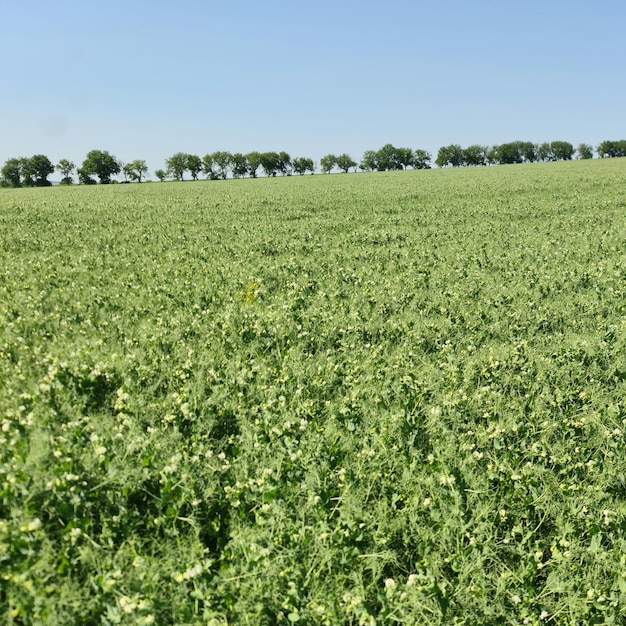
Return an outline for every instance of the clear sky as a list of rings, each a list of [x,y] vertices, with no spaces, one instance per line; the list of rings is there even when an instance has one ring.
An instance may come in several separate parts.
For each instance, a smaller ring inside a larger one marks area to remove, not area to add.
[[[434,158],[439,147],[450,143],[491,145],[513,140],[586,142],[595,145],[605,139],[626,139],[626,2],[622,0],[376,0],[274,0],[170,1],[0,0],[0,166],[9,158],[44,153],[55,163],[62,157],[80,164],[90,149],[107,150],[125,162],[143,157],[152,172],[178,150],[200,155],[215,151],[285,150],[293,156],[319,158],[325,154],[347,152],[359,161],[363,151],[388,144],[431,150]]]

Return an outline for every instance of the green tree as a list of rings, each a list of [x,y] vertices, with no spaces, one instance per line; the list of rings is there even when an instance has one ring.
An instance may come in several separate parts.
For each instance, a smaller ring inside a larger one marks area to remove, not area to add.
[[[203,164],[202,160],[199,156],[191,154],[187,154],[187,163],[186,161],[187,169],[191,175],[193,180],[196,181],[198,180],[198,175],[203,169]]]
[[[130,183],[129,179],[131,175],[131,170],[130,165],[120,160],[121,161],[118,161],[119,164],[121,169],[121,173],[124,178],[124,183]]]
[[[125,165],[124,168],[129,179],[141,183],[144,176],[146,176],[148,172],[148,168],[145,160],[137,159]]]
[[[77,173],[80,184],[89,185],[97,184],[96,182],[92,177],[90,172],[83,167],[79,167],[81,168],[77,168]]]
[[[552,153],[554,156],[555,160],[572,160],[574,153],[574,148],[572,144],[568,142],[564,141],[553,141],[550,145]]]
[[[536,150],[537,160],[541,162],[552,161],[554,160],[554,155],[552,151],[551,144],[547,142],[543,142],[536,146]]]
[[[497,145],[492,147],[491,158],[495,163],[502,164],[507,164],[522,163],[524,159],[522,146],[522,142],[516,141]]]
[[[335,161],[335,165],[346,174],[349,170],[349,169],[354,167],[355,169],[358,165],[356,161],[349,155],[344,153],[336,157]]]
[[[378,169],[377,152],[372,150],[365,151],[359,164],[359,168],[365,171],[373,171]]]
[[[304,175],[308,170],[313,175],[315,168],[313,159],[304,157],[298,157],[293,160],[293,168],[296,173],[300,175]]]
[[[231,153],[226,151],[217,151],[212,154],[213,162],[217,168],[217,175],[222,179],[226,179],[228,174],[232,159]]]
[[[248,173],[248,162],[246,157],[244,154],[237,152],[232,155],[231,162],[231,171],[234,178],[241,178],[245,177]]]
[[[50,186],[51,184],[47,179],[55,170],[54,166],[48,157],[42,154],[37,154],[25,160],[25,169],[28,173],[33,185],[38,187],[45,186]]]
[[[386,144],[376,152],[376,169],[380,172],[388,170],[395,170],[402,169],[402,165],[400,163],[400,156],[397,149],[391,143]]]
[[[532,142],[518,142],[520,152],[525,162],[533,162],[537,161],[536,145]]]
[[[35,186],[35,179],[34,181],[35,172],[34,167],[30,159],[26,157],[19,158],[20,164],[21,175],[23,179],[20,186],[27,187],[31,187]]]
[[[597,153],[600,158],[613,158],[626,156],[626,140],[615,141],[607,140],[599,144],[597,148]]]
[[[428,151],[421,149],[415,149],[413,156],[413,167],[416,169],[430,169],[432,156]]]
[[[251,177],[256,178],[257,176],[258,170],[261,166],[261,154],[257,151],[252,151],[246,155],[246,159],[248,163],[248,172]]]
[[[119,174],[121,170],[120,165],[117,159],[107,151],[97,150],[93,150],[88,153],[81,167],[83,178],[95,175],[99,178],[101,184],[109,184],[113,175]]]
[[[207,179],[214,180],[218,179],[218,175],[215,168],[215,164],[214,159],[212,154],[206,154],[202,159],[202,170],[205,175]]]
[[[164,182],[168,175],[166,171],[162,169],[156,169],[154,173],[156,177],[161,181],[159,182]]]
[[[406,169],[410,167],[414,166],[414,154],[412,149],[408,148],[394,148],[393,157],[393,161],[394,169]]]
[[[464,149],[464,162],[469,166],[485,166],[487,163],[487,156],[488,148],[482,145],[474,144]]]
[[[261,166],[265,172],[266,176],[275,176],[279,170],[280,164],[280,157],[278,153],[269,151],[271,152],[265,152],[260,155]]]
[[[10,187],[20,187],[21,185],[22,167],[20,158],[10,158],[5,163],[1,170],[2,178]]]
[[[320,166],[322,173],[329,174],[336,165],[337,163],[337,157],[332,154],[328,154],[320,159]]]
[[[167,171],[176,181],[184,181],[184,173],[188,168],[188,154],[181,152],[176,153],[166,160],[166,167]]]
[[[593,148],[590,144],[582,143],[577,146],[577,158],[583,160],[593,159]]]
[[[75,164],[71,161],[67,159],[61,159],[55,168],[62,174],[61,184],[68,185],[73,184],[72,174],[75,169]]]
[[[448,166],[457,167],[464,165],[464,152],[460,145],[456,144],[452,144],[448,146],[444,146],[439,149],[437,158],[435,162],[438,167],[444,167]]]
[[[292,174],[293,168],[292,160],[289,154],[284,151],[280,151],[278,157],[279,155],[279,162],[278,169],[283,176]]]

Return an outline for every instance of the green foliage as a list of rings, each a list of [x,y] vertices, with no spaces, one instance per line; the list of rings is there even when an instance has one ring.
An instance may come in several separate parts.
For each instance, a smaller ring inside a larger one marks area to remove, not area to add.
[[[61,159],[55,168],[62,174],[61,184],[68,185],[73,184],[72,174],[76,168],[74,163],[67,159]]]
[[[16,188],[21,186],[22,170],[21,159],[17,158],[10,158],[5,163],[1,171],[2,178],[7,184],[9,186]]]
[[[448,146],[444,146],[439,149],[437,158],[435,162],[438,167],[447,167],[445,166],[459,167],[465,164],[465,156],[464,151],[459,144],[453,144]]]
[[[246,156],[241,153],[233,153],[231,160],[231,166],[232,174],[234,178],[241,178],[245,177],[248,173],[248,162]]]
[[[464,161],[467,166],[482,166],[487,165],[488,153],[488,149],[487,147],[475,144],[464,149]]]
[[[276,176],[281,166],[281,158],[278,152],[270,151],[259,154],[259,159],[260,165],[264,171],[266,176],[270,177]]]
[[[254,151],[247,154],[246,158],[248,165],[248,173],[251,177],[256,178],[258,173],[258,169],[260,168],[262,163],[261,153]]]
[[[188,154],[186,158],[186,168],[190,173],[193,180],[198,180],[198,174],[202,171],[203,167],[203,162],[201,158],[196,155]]]
[[[213,163],[217,169],[216,173],[218,177],[222,179],[226,179],[228,174],[229,169],[232,161],[232,156],[230,152],[224,151],[216,151],[211,155]]]
[[[359,164],[359,168],[365,171],[371,172],[377,170],[377,155],[376,151],[372,150],[366,150],[363,155],[360,163]]]
[[[313,159],[306,157],[298,157],[293,159],[293,168],[294,172],[300,175],[306,174],[306,172],[310,172],[312,175],[315,171],[315,165]]]
[[[621,624],[626,616],[626,458],[626,292],[624,255],[626,162],[618,158],[520,167],[237,180],[219,184],[112,185],[104,188],[1,189],[0,201],[0,620],[8,624],[469,624]]]
[[[413,154],[413,160],[412,164],[415,169],[430,169],[432,156],[428,151],[421,149],[416,149]]]
[[[599,144],[597,151],[600,158],[607,158],[622,157],[626,156],[626,140],[613,141],[607,140]]]
[[[293,171],[293,165],[292,160],[289,154],[282,150],[278,155],[279,158],[278,163],[278,169],[283,176],[287,175],[291,175]]]
[[[41,154],[30,157],[27,161],[27,166],[29,173],[29,175],[32,179],[32,186],[43,187],[52,185],[46,178],[54,172],[55,168],[54,166],[47,156]]]
[[[97,150],[92,150],[87,155],[79,171],[79,178],[81,183],[86,184],[90,184],[88,181],[92,175],[98,176],[101,184],[107,184],[111,182],[111,177],[121,172],[121,167],[119,161],[107,151]]]
[[[346,173],[352,168],[356,168],[358,165],[356,161],[348,154],[345,153],[340,155],[335,158],[335,163],[337,167],[345,173]]]
[[[169,176],[173,177],[176,181],[184,181],[184,174],[188,169],[188,161],[190,154],[179,152],[173,155],[166,160],[166,170]]]
[[[583,160],[592,159],[594,153],[593,148],[590,144],[580,143],[577,148],[577,154],[578,158]]]
[[[337,157],[332,154],[327,154],[320,159],[320,168],[323,174],[329,174],[332,170],[337,164]]]
[[[554,157],[554,160],[572,160],[574,153],[574,148],[572,144],[568,142],[564,141],[553,141],[551,144],[551,151]]]
[[[160,182],[164,182],[166,179],[168,175],[166,171],[162,169],[156,169],[154,173],[157,178],[158,178]]]
[[[43,187],[52,185],[46,178],[55,170],[53,165],[45,155],[38,154],[28,158],[23,157],[19,158],[12,158],[8,159],[0,172],[7,186],[16,187]]]
[[[141,183],[144,176],[148,175],[148,167],[145,160],[137,159],[125,165],[124,168],[126,175],[130,180],[135,181]]]

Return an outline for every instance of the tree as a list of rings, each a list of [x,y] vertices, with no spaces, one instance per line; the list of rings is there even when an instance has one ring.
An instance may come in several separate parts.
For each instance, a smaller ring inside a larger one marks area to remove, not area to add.
[[[74,184],[73,183],[72,173],[75,169],[75,164],[71,161],[67,159],[61,159],[55,168],[62,174],[61,184],[68,185]]]
[[[17,158],[10,158],[5,163],[1,170],[2,178],[10,187],[21,187],[21,180],[22,172],[21,159]]]
[[[457,167],[464,165],[464,152],[460,145],[456,144],[442,147],[439,149],[437,158],[435,162],[438,167],[444,167],[448,166]]]
[[[516,141],[497,145],[492,147],[491,156],[492,161],[499,164],[507,164],[522,163],[524,159],[522,146],[522,142]]]
[[[188,168],[188,154],[181,152],[176,153],[166,160],[166,166],[168,174],[175,178],[176,181],[184,181],[184,173]]]
[[[537,162],[537,156],[535,144],[532,142],[518,142],[520,153],[522,156],[524,161],[529,162]]]
[[[157,178],[162,182],[167,178],[167,173],[165,170],[161,169],[157,169],[154,173]]]
[[[406,169],[414,165],[414,154],[412,149],[408,148],[395,148],[394,149],[392,145],[393,150],[391,154],[391,162],[393,167],[390,169]]]
[[[607,140],[599,144],[597,148],[597,153],[600,158],[610,158],[626,156],[626,140],[613,141]]]
[[[353,167],[356,169],[358,165],[356,161],[348,154],[345,153],[340,155],[335,158],[335,163],[337,167],[345,173],[348,173],[349,169]]]
[[[77,173],[80,184],[89,185],[97,184],[96,182],[91,176],[90,172],[83,167],[77,169]]]
[[[293,160],[293,169],[296,173],[300,175],[304,175],[308,170],[313,175],[315,168],[313,159],[304,157],[298,157]]]
[[[32,156],[28,159],[24,159],[24,172],[27,173],[32,185],[40,187],[43,186],[50,186],[51,184],[47,179],[54,171],[54,166],[48,157],[42,154]]]
[[[33,165],[30,159],[22,156],[19,160],[20,164],[20,170],[22,178],[21,186],[26,187],[31,187],[35,186],[35,181],[34,179],[35,173]]]
[[[248,162],[245,155],[241,153],[237,152],[232,155],[231,160],[231,171],[234,178],[241,178],[246,176],[248,172]]]
[[[282,175],[291,175],[293,170],[292,160],[289,154],[283,151],[278,153],[279,159],[278,169]]]
[[[252,178],[256,178],[260,167],[261,167],[261,153],[254,150],[253,152],[249,152],[246,155],[246,161],[248,161],[248,173]]]
[[[564,141],[554,141],[550,143],[551,150],[555,160],[572,160],[574,153],[574,148],[572,144],[568,142]]]
[[[197,181],[199,172],[201,172],[203,168],[203,163],[201,158],[197,155],[187,154],[186,166],[190,173],[194,181]]]
[[[320,159],[320,166],[322,173],[329,174],[335,166],[337,162],[337,157],[332,154],[328,154]]]
[[[378,169],[377,155],[376,151],[372,150],[365,151],[359,164],[359,168],[365,171],[373,171]]]
[[[415,149],[413,156],[413,167],[416,169],[430,169],[431,167],[430,163],[432,158],[431,154],[427,151],[422,149]]]
[[[475,144],[464,149],[464,162],[469,166],[485,166],[487,163],[487,147]]]
[[[205,175],[207,179],[216,180],[218,176],[215,170],[215,165],[214,160],[212,154],[206,154],[202,159],[202,170]]]
[[[261,166],[265,172],[266,176],[276,176],[280,166],[280,158],[278,153],[274,152],[265,152],[260,155]]]
[[[230,152],[224,151],[215,151],[212,155],[213,162],[218,169],[217,173],[220,178],[225,179],[227,178],[229,168],[232,160],[232,156]]]
[[[408,156],[401,151],[405,150],[396,148],[391,144],[389,143],[380,148],[376,153],[376,165],[378,171],[394,170],[403,169],[403,156],[406,157]],[[412,151],[409,150],[408,159],[412,162]]]
[[[148,171],[148,168],[145,160],[137,159],[125,165],[124,168],[126,171],[126,175],[132,180],[141,183],[143,177],[147,175]]]
[[[554,155],[552,151],[551,144],[546,142],[537,145],[536,148],[537,160],[541,162],[552,161],[554,160]]]
[[[593,147],[588,144],[582,143],[578,145],[577,150],[578,159],[584,160],[593,159]]]
[[[81,169],[84,176],[88,178],[92,175],[96,175],[99,179],[101,184],[109,184],[112,176],[120,173],[120,165],[116,158],[107,151],[97,150],[93,150],[88,153],[82,165]]]

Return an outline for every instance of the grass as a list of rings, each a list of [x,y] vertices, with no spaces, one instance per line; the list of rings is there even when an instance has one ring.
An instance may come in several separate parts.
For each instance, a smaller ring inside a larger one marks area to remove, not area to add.
[[[610,160],[454,170],[0,191],[0,604],[7,624],[618,624],[626,614],[626,462],[623,458],[626,422],[625,160]]]

